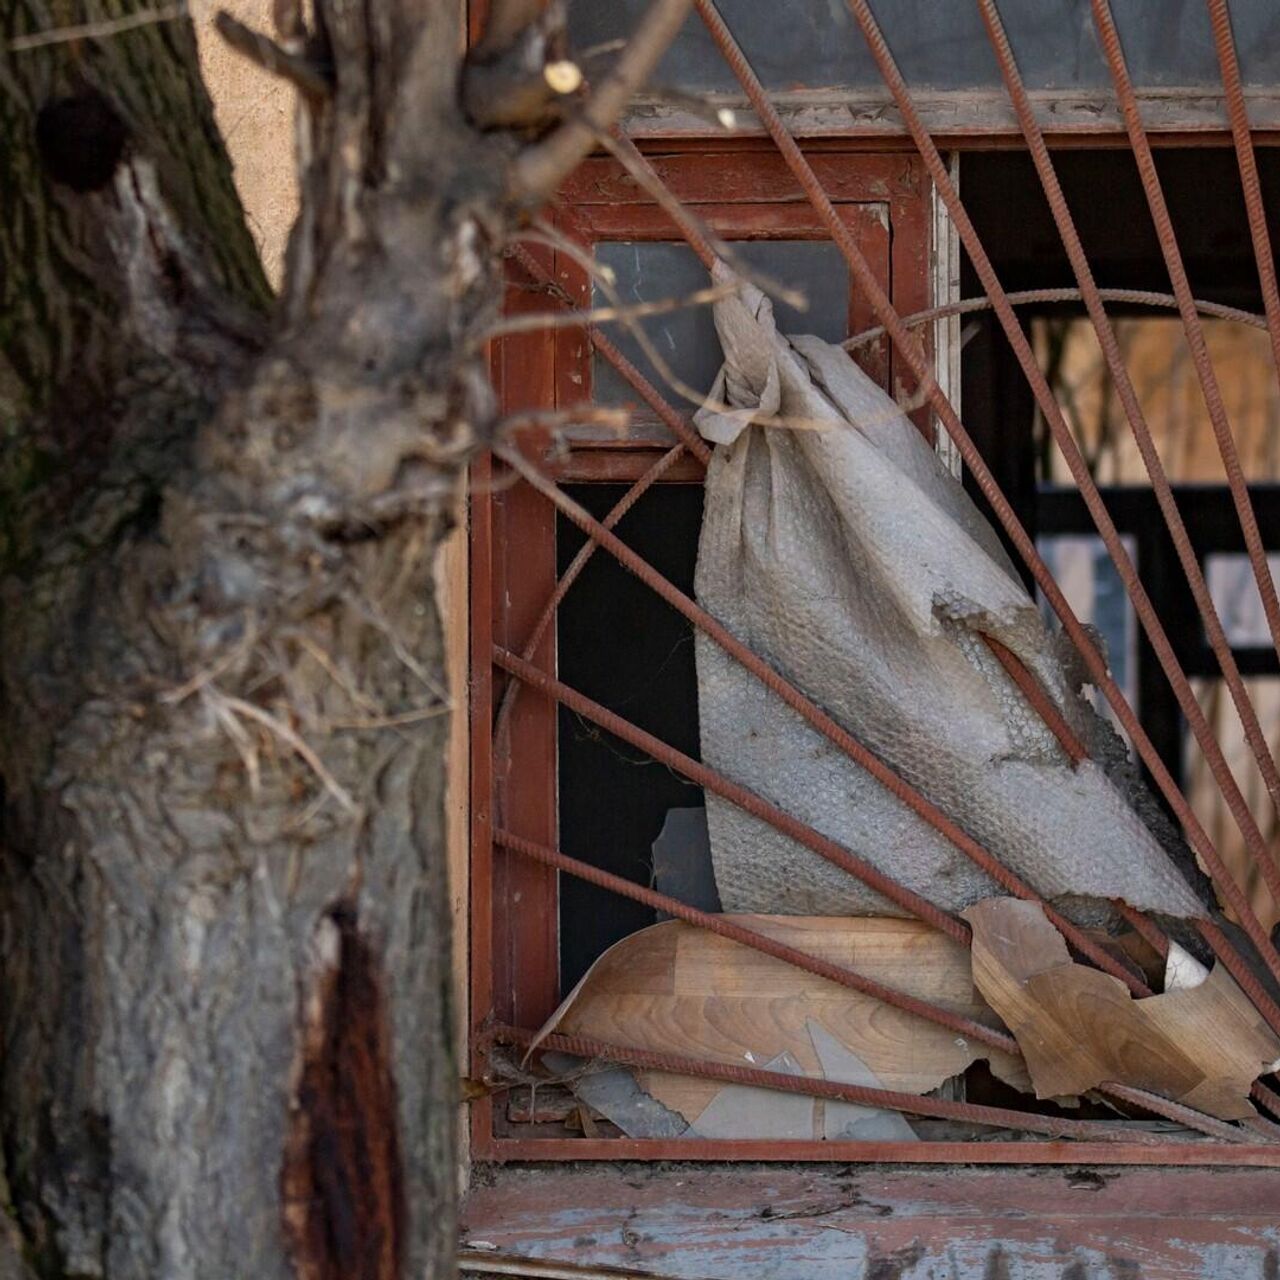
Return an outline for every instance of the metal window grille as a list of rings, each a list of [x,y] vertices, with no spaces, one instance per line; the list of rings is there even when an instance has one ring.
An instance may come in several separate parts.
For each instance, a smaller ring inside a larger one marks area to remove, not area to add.
[[[589,325],[508,339],[496,356],[496,376],[511,400],[545,404],[548,388],[525,383],[562,375],[590,347],[676,438],[600,520],[567,495],[542,449],[509,450],[476,470],[477,518],[473,544],[473,1070],[480,1074],[494,1045],[523,1046],[555,998],[555,876],[579,878],[998,1048],[1017,1050],[1012,1038],[566,855],[555,846],[554,718],[530,710],[553,701],[691,781],[756,815],[952,939],[967,944],[969,926],[778,807],[609,710],[552,674],[551,643],[556,612],[594,554],[612,556],[659,598],[717,644],[1014,896],[1044,904],[1038,894],[620,539],[613,527],[652,485],[697,476],[710,454],[685,417],[599,327]],[[895,385],[918,397],[962,461],[1051,609],[1080,652],[1112,713],[1265,967],[1280,980],[1280,955],[1215,843],[1176,782],[957,413],[929,350],[929,325],[978,306],[992,309],[1221,796],[1255,872],[1280,902],[1280,862],[1236,780],[1136,567],[1040,364],[1017,305],[1069,296],[1083,303],[1213,654],[1272,804],[1280,807],[1280,775],[1136,392],[1107,306],[1118,301],[1166,306],[1178,316],[1208,412],[1270,642],[1280,653],[1280,602],[1205,335],[1205,307],[1194,296],[1109,0],[1089,0],[1092,21],[1170,281],[1171,296],[1103,290],[1097,283],[1047,145],[1039,107],[1025,86],[995,0],[975,0],[1026,152],[1033,163],[1076,282],[1075,292],[1007,293],[867,0],[848,0],[848,7],[914,148],[909,170],[928,179],[981,285],[982,297],[952,306],[902,308],[839,195],[828,190],[828,157],[801,149],[713,1],[696,0],[697,13],[809,208],[796,227],[834,243],[868,312],[852,346],[886,339]],[[1199,1142],[1121,1139],[1110,1125],[944,1099],[899,1095],[567,1037],[552,1037],[549,1047],[601,1060],[774,1088],[1024,1131],[1026,1141],[885,1143],[509,1137],[497,1131],[487,1103],[473,1108],[473,1151],[478,1158],[776,1159],[1280,1164],[1280,1096],[1268,1081],[1256,1084],[1257,1123],[1232,1126],[1125,1086],[1107,1085],[1114,1097],[1199,1131]],[[1280,374],[1280,297],[1228,0],[1206,0],[1221,77],[1226,129],[1236,156],[1272,352]],[[512,271],[527,291],[515,308],[581,307],[586,278],[564,255],[533,238],[513,253]],[[709,266],[716,250],[670,200],[650,162],[625,141],[618,143],[632,177],[654,193],[654,216]],[[506,587],[495,549],[519,531],[530,574],[554,580],[545,600],[495,608]],[[1086,751],[1025,667],[993,640],[995,655],[1074,761]],[[1206,920],[1199,927],[1208,944],[1274,1030],[1280,1031],[1280,1012],[1227,937]],[[1046,906],[1046,912],[1080,958],[1121,979],[1139,997],[1148,988],[1097,942]],[[578,526],[588,541],[557,580],[553,546],[556,513]],[[1168,944],[1155,923],[1122,906],[1135,929],[1161,952]],[[621,476],[616,456],[601,448],[593,460],[599,480]]]

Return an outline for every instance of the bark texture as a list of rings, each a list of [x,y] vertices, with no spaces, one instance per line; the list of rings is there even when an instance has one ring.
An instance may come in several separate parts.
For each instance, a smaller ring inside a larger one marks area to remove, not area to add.
[[[287,29],[333,87],[313,108],[303,145],[304,212],[291,242],[287,287],[274,316],[198,77],[189,23],[169,20],[109,37],[0,53],[3,336],[0,380],[0,778],[4,787],[0,867],[0,1134],[22,1246],[42,1276],[440,1277],[452,1271],[454,1066],[450,1038],[442,764],[448,712],[431,567],[461,473],[492,415],[477,334],[496,309],[507,141],[474,131],[457,108],[458,5],[434,0],[381,5],[318,4],[316,30]],[[79,6],[24,3],[7,11],[4,38],[85,20]],[[133,6],[114,1],[90,12],[115,17]]]
[[[245,227],[196,66],[191,26],[129,0],[16,0],[0,17],[0,1034],[0,1142],[21,1253],[42,1277],[364,1280],[449,1276],[454,1269],[456,1068],[451,1043],[448,904],[443,813],[448,704],[432,567],[467,462],[495,428],[483,346],[501,297],[501,250],[511,229],[573,167],[655,64],[691,0],[654,0],[634,39],[576,117],[548,103],[542,60],[560,55],[562,5],[500,0],[473,86],[462,93],[458,0],[323,0],[276,3],[280,44],[225,20],[220,28],[236,47],[294,81],[308,106],[299,140],[302,202],[280,299],[272,303]],[[32,34],[92,20],[98,33],[42,44]]]

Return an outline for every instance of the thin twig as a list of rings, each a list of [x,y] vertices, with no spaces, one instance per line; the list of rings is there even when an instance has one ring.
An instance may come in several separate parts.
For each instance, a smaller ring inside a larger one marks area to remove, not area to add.
[[[800,311],[808,311],[808,300],[803,292],[787,287],[747,264],[738,252],[675,195],[632,141],[615,130],[599,134],[599,140],[674,222],[709,269],[716,256],[724,261],[739,277],[753,284],[766,294]]]
[[[266,728],[294,751],[310,767],[322,784],[346,811],[353,816],[359,813],[359,807],[351,795],[331,773],[317,754],[296,731],[266,710],[236,696],[227,694],[210,685],[204,692],[206,697],[211,699],[216,709],[220,705],[234,714],[252,719]]]
[[[547,138],[524,151],[511,166],[510,194],[519,204],[542,204],[595,145],[597,130],[608,130],[619,117],[632,97],[647,79],[686,20],[693,0],[654,0],[614,65],[587,101],[579,118],[569,119]]]
[[[257,629],[251,616],[246,615],[245,634],[239,643],[228,650],[212,664],[196,673],[184,683],[160,695],[159,701],[168,705],[179,704],[230,669],[257,642]]]
[[[740,286],[735,282],[700,289],[682,297],[564,312],[546,312],[508,316],[488,328],[481,336],[481,340],[546,329],[618,322],[668,314],[693,307],[710,304],[737,293]]]
[[[737,110],[722,103],[718,105],[710,96],[698,94],[670,86],[649,82],[644,88],[643,96],[646,103],[661,103],[670,107],[681,108],[691,115],[728,132],[736,131],[738,123]]]
[[[287,51],[269,37],[252,29],[225,11],[220,11],[213,22],[218,32],[231,47],[267,72],[281,77],[293,84],[300,94],[313,103],[321,102],[331,95],[332,85],[323,73],[303,54]]]
[[[377,703],[359,689],[352,677],[346,673],[325,649],[303,631],[291,629],[283,633],[282,638],[292,639],[303,648],[348,696],[355,705],[372,715],[376,715],[380,711]]]
[[[239,720],[219,696],[209,696],[215,691],[207,688],[204,692],[204,699],[216,720],[228,734],[240,757],[248,778],[250,794],[257,798],[261,788],[261,777],[259,755],[256,744]]]
[[[596,60],[603,56],[621,51],[626,45],[626,38],[615,38],[589,46],[585,49],[576,51],[575,56],[580,64]]]
[[[494,436],[501,438],[513,431],[540,427],[554,430],[569,426],[587,425],[602,426],[617,432],[625,431],[630,424],[632,417],[630,410],[623,408],[609,408],[587,404],[581,404],[561,409],[532,409],[514,413],[498,421],[494,427]]]
[[[400,662],[442,703],[449,702],[449,695],[422,665],[414,658],[393,626],[374,602],[364,596],[352,596],[347,599],[387,639]]]
[[[418,723],[439,717],[454,709],[451,701],[427,707],[363,719],[330,719],[324,723],[329,730],[371,730],[396,727]]]
[[[17,52],[83,40],[104,39],[146,26],[179,19],[187,14],[185,3],[169,4],[159,9],[141,11],[114,19],[58,28],[13,38],[7,44],[8,51]]]

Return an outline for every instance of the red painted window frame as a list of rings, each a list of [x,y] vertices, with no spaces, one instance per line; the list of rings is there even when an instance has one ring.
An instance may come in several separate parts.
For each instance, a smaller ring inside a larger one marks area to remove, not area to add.
[[[556,583],[555,521],[551,505],[524,484],[513,484],[487,460],[474,469],[471,501],[471,1072],[485,1076],[484,1033],[495,1021],[537,1028],[557,1003],[557,897],[555,872],[492,846],[495,821],[539,843],[556,845],[556,708],[536,691],[524,690],[511,717],[508,750],[496,752],[491,733],[498,684],[490,661],[494,643],[519,651]],[[1183,1164],[1183,1152],[1123,1142],[1011,1141],[852,1142],[607,1139],[503,1131],[502,1093],[471,1105],[471,1156],[478,1162],[584,1160],[813,1161],[999,1164]],[[650,158],[671,189],[731,235],[825,238],[781,160],[766,144],[700,144],[654,148]],[[806,143],[810,161],[836,205],[882,204],[888,213],[887,281],[894,304],[904,316],[930,306],[932,209],[928,182],[916,153],[865,149],[849,142]],[[494,379],[504,411],[562,407],[585,400],[590,384],[590,348],[579,329],[545,329],[504,339],[492,354]],[[596,239],[679,239],[678,232],[610,159],[590,159],[571,180],[553,214],[561,229],[588,244]],[[525,454],[562,482],[635,481],[670,443],[652,439],[605,440],[558,450],[545,432],[530,431],[517,442]],[[574,299],[587,303],[587,275],[566,256],[537,245],[533,254]],[[511,289],[509,311],[542,311],[556,305],[545,292]],[[1188,1146],[1185,1163],[1241,1163],[1238,1147],[1207,1153]],[[533,658],[544,670],[556,671],[553,627]],[[660,484],[700,479],[697,466],[680,462]],[[888,355],[888,374],[896,393],[910,395],[912,389]],[[884,372],[885,352],[872,349],[863,356]]]
[[[491,731],[500,686],[489,659],[494,643],[520,650],[555,583],[555,521],[550,505],[524,485],[512,485],[487,460],[475,469],[471,502],[471,1049],[473,1074],[485,1074],[484,1031],[496,1021],[538,1027],[558,1002],[558,904],[555,872],[492,846],[491,832],[499,820],[534,841],[557,844],[555,705],[534,691],[523,691],[511,719],[508,749],[497,749]],[[931,305],[931,190],[917,155],[825,141],[806,147],[825,188],[877,266],[898,308],[905,315]],[[775,150],[763,143],[736,145],[702,143],[652,151],[649,158],[669,187],[727,238],[828,239],[826,232]],[[993,1144],[911,1144],[913,1149],[867,1143],[743,1143],[542,1137],[506,1130],[500,1097],[471,1107],[471,1149],[474,1160],[616,1158],[687,1159],[981,1159]],[[503,411],[566,407],[590,396],[591,353],[582,329],[563,328],[515,335],[495,345],[492,370]],[[680,240],[678,229],[611,158],[590,158],[571,179],[552,214],[560,230],[586,246],[605,240]],[[575,443],[568,451],[554,449],[547,433],[527,432],[518,443],[523,450],[563,482],[631,481],[639,477],[671,442],[643,414],[630,438]],[[591,300],[588,274],[569,256],[537,245],[531,250],[560,286],[584,306]],[[901,395],[913,388],[882,342],[859,352],[864,367]],[[513,287],[507,300],[510,312],[536,312],[556,305],[545,293]],[[874,320],[851,292],[850,330],[872,327]],[[663,482],[689,482],[701,478],[696,464],[681,462]],[[534,658],[545,669],[555,671],[554,628]]]

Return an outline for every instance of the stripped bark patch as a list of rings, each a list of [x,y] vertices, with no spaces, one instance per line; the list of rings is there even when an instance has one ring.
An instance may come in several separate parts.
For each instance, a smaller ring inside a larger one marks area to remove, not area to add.
[[[398,1280],[407,1220],[386,1004],[375,956],[358,931],[355,909],[346,903],[332,909],[316,933],[319,972],[308,1002],[282,1179],[284,1222],[296,1275],[302,1280]]]

